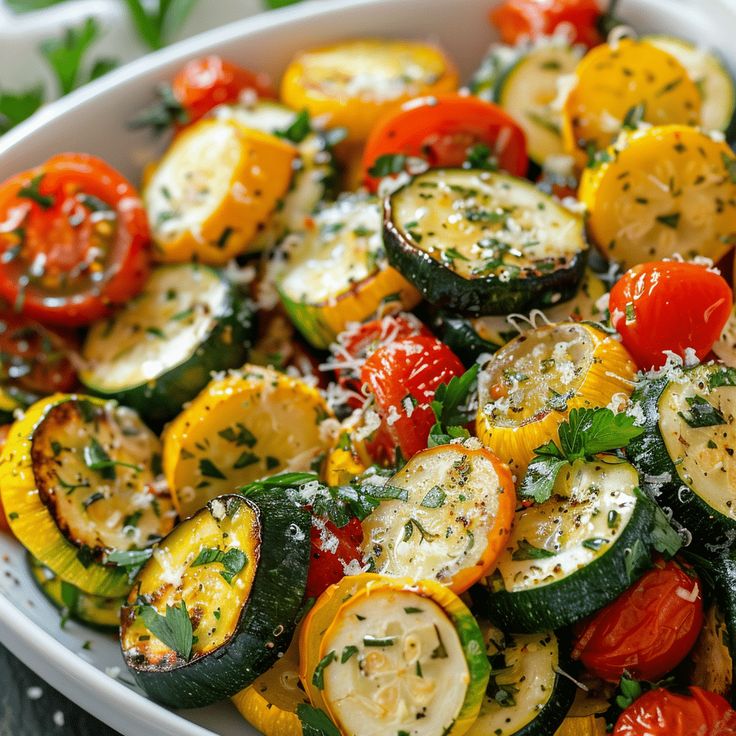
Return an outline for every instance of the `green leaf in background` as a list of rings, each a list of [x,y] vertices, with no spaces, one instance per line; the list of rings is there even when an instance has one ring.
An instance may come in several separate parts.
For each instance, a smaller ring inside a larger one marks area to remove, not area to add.
[[[265,0],[266,5],[270,8],[274,9],[288,6],[300,1],[301,0]]]
[[[119,62],[115,59],[111,58],[102,58],[95,60],[89,74],[89,81],[92,81],[106,74],[119,66]]]
[[[5,133],[13,127],[26,119],[42,105],[44,96],[44,88],[40,85],[24,91],[16,92],[0,91],[0,134]]]
[[[160,49],[169,42],[181,28],[198,0],[160,0],[150,4],[151,10],[140,0],[125,0],[132,21],[140,37],[152,49]]]
[[[24,13],[47,8],[65,1],[66,0],[6,0],[6,4],[14,13]]]

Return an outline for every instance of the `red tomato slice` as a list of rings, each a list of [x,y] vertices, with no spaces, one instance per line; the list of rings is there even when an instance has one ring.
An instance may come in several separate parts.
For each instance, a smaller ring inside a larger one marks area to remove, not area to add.
[[[736,736],[736,713],[723,697],[695,686],[690,686],[688,695],[679,695],[662,688],[649,691],[640,697],[619,716],[613,731],[613,736]]]
[[[611,290],[609,305],[612,326],[621,334],[623,342],[641,369],[659,368],[666,362],[665,349],[684,357],[686,348],[693,348],[701,361],[707,355],[718,338],[731,312],[733,301],[731,289],[723,277],[702,265],[673,261],[661,261],[640,264],[627,271]]]
[[[236,102],[250,89],[258,97],[275,98],[275,92],[267,75],[254,73],[236,65],[216,55],[211,55],[191,60],[184,65],[172,80],[172,91],[174,98],[182,107],[186,115],[186,122],[191,123],[197,121],[218,105]]]
[[[381,156],[396,154],[423,159],[432,167],[460,167],[464,165],[472,148],[480,144],[488,147],[490,153],[497,161],[499,168],[517,176],[525,175],[528,167],[525,136],[518,124],[502,109],[493,104],[474,97],[457,94],[416,99],[402,105],[399,111],[388,116],[378,123],[367,141],[363,156],[364,183],[372,192],[377,190],[381,178],[368,173]]]
[[[140,290],[148,274],[149,252],[149,231],[145,212],[136,189],[115,170],[100,159],[86,154],[67,153],[55,156],[39,167],[18,174],[0,185],[0,296],[25,315],[43,322],[68,326],[86,324],[108,313],[111,305],[126,302]]]
[[[635,679],[654,681],[660,679],[684,659],[696,641],[703,624],[703,608],[700,581],[673,561],[666,562],[660,561],[635,584],[612,603],[593,616],[583,628],[577,639],[572,655],[574,659],[580,659],[588,670],[599,678],[614,682],[618,681],[626,669]]]
[[[367,385],[374,397],[376,409],[382,421],[381,429],[390,439],[392,445],[399,448],[406,459],[426,448],[429,432],[435,421],[431,406],[435,391],[441,383],[448,383],[453,376],[461,376],[464,372],[463,365],[457,356],[445,345],[434,337],[419,335],[394,342],[376,349],[365,362],[361,371],[361,381]]]
[[[362,526],[357,518],[351,519],[349,523],[343,527],[339,528],[329,521],[313,518],[310,540],[311,548],[311,556],[306,588],[306,598],[316,598],[331,585],[340,581],[345,575],[345,566],[355,559],[362,565],[362,557],[360,546],[363,540]]]
[[[532,38],[553,34],[562,23],[570,29],[572,41],[591,47],[600,43],[602,39],[597,29],[597,22],[601,15],[601,11],[596,0],[506,0],[490,12],[490,20],[498,29],[504,43],[514,45],[524,38]]]
[[[66,392],[73,390],[77,384],[76,372],[69,358],[70,351],[79,349],[78,342],[73,334],[52,331],[17,314],[0,312],[0,352],[3,356],[0,362],[0,383],[17,387],[35,394],[49,394],[57,391]]]
[[[360,376],[363,363],[379,347],[409,337],[418,335],[431,336],[431,332],[420,320],[410,313],[398,314],[385,316],[350,328],[339,335],[332,349],[335,368],[338,384],[349,393],[347,404],[354,409],[364,405],[365,397],[361,391],[362,382]]]

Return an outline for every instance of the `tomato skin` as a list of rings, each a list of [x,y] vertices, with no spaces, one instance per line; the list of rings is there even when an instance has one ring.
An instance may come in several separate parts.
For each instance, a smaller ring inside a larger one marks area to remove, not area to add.
[[[662,688],[649,691],[640,697],[619,716],[613,731],[613,736],[736,736],[736,713],[723,697],[695,686],[690,686],[688,695],[679,695]]]
[[[275,93],[266,75],[253,73],[216,55],[210,55],[190,60],[181,68],[172,81],[173,96],[186,113],[188,123],[193,123],[200,119],[217,105],[236,102],[246,90],[252,90],[258,97],[275,98]]]
[[[652,681],[660,679],[684,659],[696,641],[703,624],[703,608],[700,582],[697,577],[693,577],[674,561],[658,563],[617,599],[594,615],[584,626],[576,641],[572,656],[580,660],[591,673],[604,680],[616,683],[626,670],[633,678]],[[697,587],[697,594],[692,602],[683,597],[677,592],[688,594]]]
[[[572,42],[583,44],[589,48],[598,44],[603,40],[596,27],[597,22],[601,15],[601,11],[596,0],[506,0],[502,4],[492,10],[489,15],[491,21],[498,29],[503,43],[513,45],[520,41],[522,37],[533,38],[544,35],[551,35],[560,24],[568,24],[572,30]]]
[[[345,575],[343,563],[348,563],[356,559],[362,564],[362,557],[360,546],[363,540],[362,526],[357,518],[352,518],[344,527],[338,528],[332,522],[313,519],[310,538],[310,564],[307,577],[306,598],[317,598],[331,585],[340,581]],[[334,537],[339,541],[334,551],[322,549],[321,536],[324,532],[328,538]]]
[[[372,131],[364,150],[363,158],[364,184],[373,192],[377,191],[379,180],[368,173],[378,158],[388,154],[401,154],[426,160],[431,167],[461,167],[465,161],[468,149],[477,144],[486,144],[497,157],[499,168],[517,176],[525,175],[528,165],[525,135],[516,122],[504,111],[492,103],[462,94],[448,94],[439,96],[416,99],[402,105],[399,111],[382,119]],[[497,143],[501,143],[503,148],[495,151]]]
[[[723,277],[701,265],[674,261],[658,261],[637,265],[627,271],[611,290],[609,304],[612,325],[621,335],[624,346],[629,350],[640,369],[660,368],[666,361],[665,350],[671,351],[683,357],[687,347],[692,347],[702,362],[720,335],[732,309],[733,297],[730,287]]]
[[[453,376],[461,376],[464,372],[464,366],[456,355],[445,344],[433,337],[420,335],[393,342],[376,349],[365,362],[361,371],[361,379],[369,388],[375,400],[375,407],[382,420],[381,430],[390,440],[392,445],[400,449],[403,457],[407,459],[427,447],[427,438],[435,420],[431,405],[435,391],[441,383],[448,383]],[[412,397],[414,406],[409,415],[404,404],[407,395]]]
[[[409,337],[418,335],[431,336],[430,330],[413,315],[400,313],[387,315],[381,318],[366,322],[339,335],[333,351],[336,362],[355,363],[360,365],[380,346]],[[360,368],[345,367],[335,369],[338,385],[351,393],[346,403],[353,409],[361,407],[365,402],[365,397],[361,392]]]
[[[40,166],[16,175],[0,185],[0,222],[15,225],[13,230],[0,231],[0,297],[26,316],[41,322],[72,327],[86,324],[108,314],[111,306],[127,301],[141,289],[148,275],[150,237],[146,214],[136,189],[118,172],[99,158],[82,153],[65,153],[54,156]],[[34,182],[43,205],[21,193]],[[41,267],[35,276],[33,266],[39,263]],[[93,201],[95,205],[83,205],[81,201]],[[104,213],[100,211],[101,204],[108,208]]]
[[[0,351],[5,356],[2,362],[3,381],[29,392],[42,395],[58,391],[63,392],[72,391],[77,385],[77,374],[69,359],[69,352],[80,347],[74,334],[50,330],[17,314],[0,311]]]

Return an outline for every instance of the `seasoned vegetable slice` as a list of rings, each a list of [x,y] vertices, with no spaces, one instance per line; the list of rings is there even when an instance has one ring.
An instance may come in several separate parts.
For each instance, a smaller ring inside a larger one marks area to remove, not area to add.
[[[606,407],[617,393],[625,398],[632,390],[636,368],[623,346],[612,336],[589,324],[570,322],[547,325],[533,329],[514,339],[493,355],[479,375],[479,406],[476,422],[477,435],[520,478],[533,456],[534,449],[557,436],[557,427],[567,417],[570,410],[577,407]]]
[[[264,476],[284,470],[308,470],[314,462],[318,464],[330,445],[330,411],[317,390],[296,379],[271,369],[248,365],[238,372],[233,371],[224,377],[216,377],[166,429],[163,438],[164,447],[163,468],[181,516],[186,517],[198,510],[210,499]]]
[[[583,233],[582,219],[566,209],[527,181],[503,174],[481,170],[435,169],[420,175],[392,195],[385,205],[384,239],[390,263],[415,285],[431,304],[473,314],[504,314],[543,306],[573,297],[582,277],[588,248]]]
[[[602,44],[588,52],[577,67],[575,82],[566,99],[563,110],[565,143],[569,151],[575,153],[582,165],[588,150],[599,151],[611,144],[626,122],[634,123],[632,117],[658,126],[673,124],[696,126],[701,122],[701,96],[687,71],[675,57],[646,42],[622,39],[613,44]]]
[[[652,551],[652,533],[657,524],[654,504],[638,488],[638,474],[631,465],[613,456],[601,457],[592,462],[578,461],[557,475],[553,497],[547,501],[518,511],[506,550],[499,560],[497,571],[487,581],[486,587],[476,586],[474,590],[479,608],[506,630],[521,632],[547,631],[571,624],[609,603],[633,583],[649,567]]]
[[[235,121],[210,119],[192,124],[176,138],[147,181],[143,196],[156,247],[153,254],[161,261],[190,261],[195,255],[201,262],[223,264],[244,250],[289,186],[296,149],[289,143],[274,136],[245,128]]]
[[[513,482],[508,468],[486,449],[471,449],[458,445],[443,445],[417,453],[388,483],[397,499],[384,501],[363,523],[365,556],[372,560],[375,571],[385,575],[436,580],[460,594],[491,570],[503,548],[510,531],[516,500]]]
[[[717,261],[731,248],[736,231],[736,160],[727,144],[696,129],[683,126],[665,126],[645,129],[627,135],[605,154],[595,166],[584,171],[578,195],[588,208],[588,232],[603,255],[627,268],[642,262],[667,258],[677,253],[684,257],[704,256]]]
[[[126,570],[116,566],[116,557],[151,545],[173,527],[176,515],[168,491],[156,474],[161,455],[159,440],[131,410],[88,397],[57,395],[36,403],[12,427],[0,461],[0,483],[4,508],[14,534],[33,555],[62,579],[88,593],[109,597],[125,594],[129,588]]]
[[[281,96],[284,102],[295,110],[305,109],[314,117],[325,116],[330,127],[345,127],[348,132],[348,140],[353,143],[364,141],[379,118],[405,101],[420,96],[454,91],[458,83],[457,72],[450,60],[436,47],[415,41],[380,39],[356,39],[309,50],[296,56],[284,73],[281,84]]]
[[[451,591],[434,582],[386,578],[372,573],[346,579],[325,592],[305,620],[300,639],[301,678],[314,705],[325,708],[342,731],[360,736],[378,736],[391,732],[405,732],[417,736],[454,736],[465,733],[476,718],[488,680],[489,668],[481,633],[471,613]]]
[[[313,346],[326,348],[348,324],[367,320],[381,307],[397,310],[414,307],[421,298],[413,286],[397,271],[387,264],[381,236],[381,209],[377,198],[357,196],[344,197],[317,213],[309,230],[287,238],[280,247],[283,261],[277,268],[277,286],[283,304],[297,328]]]
[[[140,686],[155,700],[176,707],[197,707],[235,694],[268,669],[288,646],[305,589],[309,554],[310,515],[284,497],[270,492],[246,499],[237,495],[224,495],[212,500],[195,515],[181,524],[154,549],[153,556],[140,571],[122,614],[121,641],[125,661]]]
[[[152,423],[162,423],[179,413],[183,404],[193,398],[209,381],[211,371],[240,367],[245,361],[253,327],[253,314],[245,296],[219,272],[205,266],[190,264],[160,266],[153,271],[142,293],[113,316],[92,326],[83,347],[84,369],[80,375],[82,382],[95,394],[114,398],[136,409]]]
[[[700,635],[689,656],[692,663],[690,680],[694,685],[732,700],[734,676],[734,660],[732,655],[733,645],[731,641],[733,630],[733,619],[727,623],[725,614],[718,603],[714,601],[705,612],[704,623]]]

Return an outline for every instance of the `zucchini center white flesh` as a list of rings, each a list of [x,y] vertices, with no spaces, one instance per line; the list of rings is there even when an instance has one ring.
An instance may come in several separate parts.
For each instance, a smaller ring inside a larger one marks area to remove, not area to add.
[[[517,512],[509,543],[498,563],[498,569],[506,590],[512,592],[527,590],[557,582],[586,566],[607,552],[625,528],[633,513],[637,500],[634,489],[638,487],[638,474],[630,464],[615,458],[590,462],[577,461],[571,466],[560,470],[555,486],[555,495],[547,501]]]
[[[557,638],[554,633],[523,634],[507,635],[488,623],[482,627],[488,656],[494,671],[500,670],[493,678],[484,697],[478,717],[466,736],[512,736],[533,721],[554,694],[559,662],[559,648]]]
[[[382,217],[378,199],[351,196],[343,198],[323,209],[314,218],[314,228],[308,232],[287,238],[282,245],[286,258],[282,277],[278,279],[280,289],[292,301],[313,304],[328,303],[377,271],[380,262],[385,261],[382,243]]]
[[[452,169],[438,170],[419,175],[411,183],[394,194],[391,200],[393,222],[414,247],[451,268],[455,273],[467,279],[495,276],[501,281],[509,281],[521,271],[553,271],[587,249],[583,236],[582,220],[561,206],[529,182],[506,175],[492,172]]]
[[[593,362],[594,345],[591,336],[584,327],[573,322],[537,328],[517,338],[496,353],[480,375],[479,388],[479,401],[489,419],[497,426],[516,427],[532,420],[540,419],[551,410],[560,397],[571,397],[576,393],[584,381]],[[499,398],[492,398],[489,390],[498,386]]]
[[[102,407],[86,402],[69,400],[61,402],[50,409],[34,432],[31,450],[35,477],[40,494],[51,510],[57,524],[77,544],[96,549],[124,550],[149,546],[173,527],[176,515],[169,494],[158,487],[152,469],[153,455],[161,452],[160,442],[132,410],[112,405]],[[88,415],[78,409],[83,402]]]
[[[736,520],[736,459],[733,454],[736,449],[736,386],[725,386],[709,389],[708,370],[695,369],[684,373],[682,378],[668,384],[659,400],[659,428],[667,450],[681,481],[712,508],[731,519]],[[697,396],[706,401],[719,412],[725,423],[701,427],[691,427],[682,415],[690,416],[691,402]]]
[[[487,548],[489,531],[493,527],[498,508],[499,479],[492,462],[481,453],[465,454],[450,446],[442,451],[434,449],[417,454],[388,482],[392,486],[406,491],[406,500],[386,500],[364,521],[365,553],[372,557],[378,573],[395,576],[407,576],[417,579],[432,579],[448,585],[458,571],[478,564]]]
[[[140,385],[155,379],[189,359],[206,339],[228,307],[229,286],[212,268],[187,265],[160,267],[153,271],[142,293],[108,321],[99,321],[93,325],[85,343],[83,356],[91,367],[85,373],[91,386],[105,393]]]
[[[453,624],[443,609],[433,601],[410,591],[379,589],[352,599],[343,605],[324,637],[321,651],[326,655],[332,651],[336,658],[324,670],[324,698],[343,733],[353,736],[385,736],[403,731],[412,736],[442,736],[455,720],[465,700],[470,676],[462,645]]]

